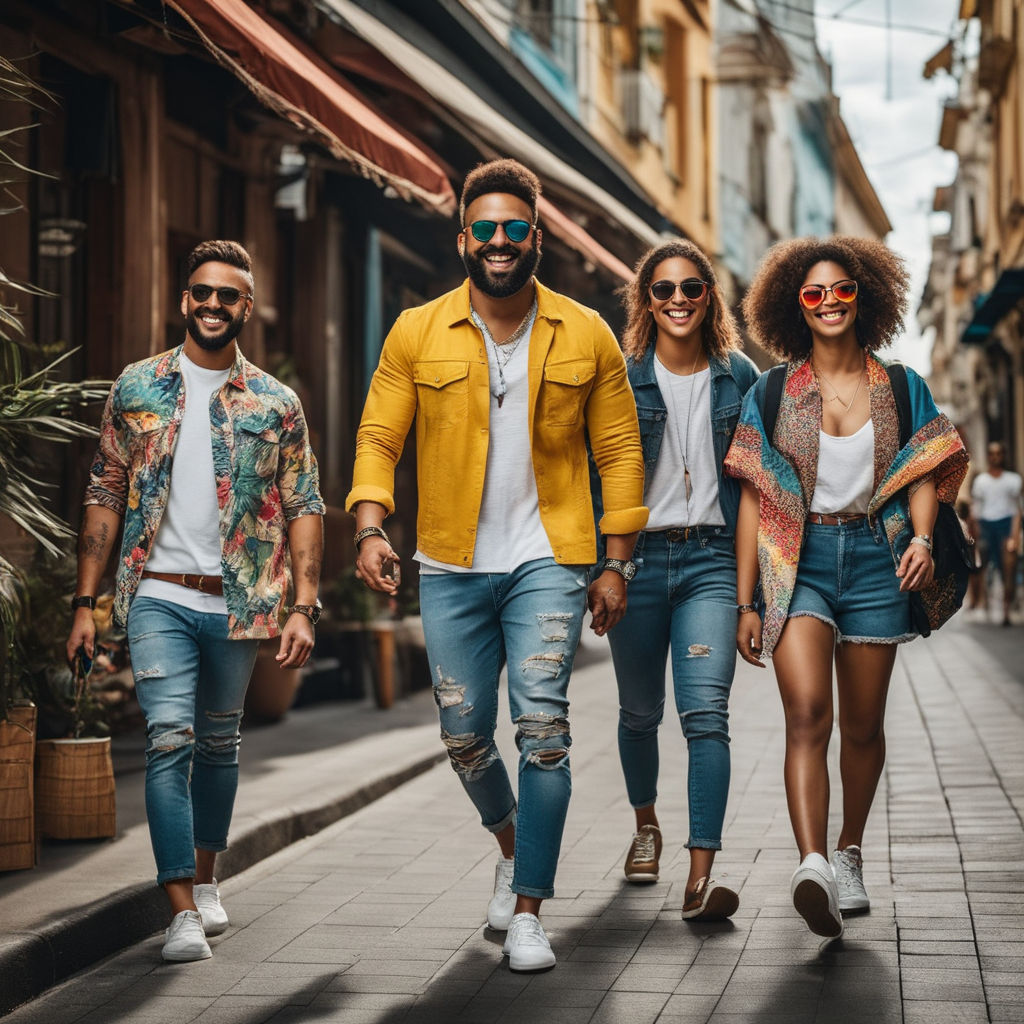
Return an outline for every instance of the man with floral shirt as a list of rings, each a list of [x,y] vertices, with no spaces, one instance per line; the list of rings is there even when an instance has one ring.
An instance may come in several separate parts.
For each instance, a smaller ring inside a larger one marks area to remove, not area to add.
[[[126,627],[138,698],[147,721],[146,805],[159,882],[165,888],[174,914],[162,952],[165,960],[190,962],[212,955],[206,938],[228,927],[213,872],[216,852],[225,849],[238,778],[239,722],[259,639],[281,636],[277,659],[283,669],[304,666],[312,650],[323,542],[323,501],[301,406],[294,392],[243,358],[235,340],[253,312],[254,285],[249,254],[234,241],[207,241],[187,257],[188,283],[180,302],[187,329],[183,346],[129,366],[114,384],[105,409],[97,454],[91,468],[78,551],[78,580],[67,657],[94,654],[95,631],[91,611],[114,540],[123,525],[114,610],[115,621]],[[293,587],[293,605],[284,606]]]

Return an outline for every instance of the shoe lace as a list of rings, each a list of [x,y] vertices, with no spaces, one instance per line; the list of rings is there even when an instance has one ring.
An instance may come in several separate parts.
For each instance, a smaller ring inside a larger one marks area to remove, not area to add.
[[[856,859],[844,851],[839,851],[839,855],[835,858],[837,879],[845,887],[849,887],[860,883],[859,873],[857,869]]]
[[[498,863],[495,880],[495,889],[507,889],[510,887],[514,872],[514,861],[503,859]]]
[[[545,934],[539,920],[534,917],[528,917],[521,920],[515,921],[515,940],[522,945],[546,945]]]
[[[654,836],[649,832],[638,832],[634,834],[633,843],[633,860],[641,862],[649,862],[653,860],[655,855],[655,843]]]

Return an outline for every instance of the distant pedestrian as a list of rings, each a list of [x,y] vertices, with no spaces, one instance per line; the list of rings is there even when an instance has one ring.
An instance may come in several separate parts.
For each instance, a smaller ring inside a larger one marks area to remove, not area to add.
[[[1021,548],[1021,511],[1022,477],[1006,468],[1006,449],[1003,442],[990,442],[987,448],[987,469],[978,473],[972,484],[972,516],[977,526],[971,531],[982,539],[984,548],[983,583],[984,608],[988,607],[987,578],[989,565],[993,565],[1000,576],[1002,584],[1003,626],[1011,626],[1010,614],[1014,600],[1018,556]]]
[[[211,956],[206,936],[219,934],[229,925],[214,875],[216,852],[225,849],[238,780],[239,727],[245,694],[260,639],[281,636],[278,660],[282,668],[303,666],[312,649],[322,551],[322,502],[302,409],[294,392],[244,358],[235,341],[254,310],[254,285],[249,254],[235,241],[206,241],[187,257],[188,282],[180,300],[186,338],[178,348],[128,366],[115,382],[104,412],[98,450],[91,468],[79,541],[75,614],[66,649],[70,661],[83,649],[92,657],[96,638],[91,612],[114,541],[123,526],[114,609],[115,621],[126,627],[137,696],[147,722],[146,806],[159,883],[165,888],[174,915],[161,953],[166,961],[192,961]],[[284,607],[291,589],[295,604]]]
[[[908,592],[920,590],[926,602],[939,598],[929,588],[934,572],[930,541],[940,499],[952,502],[967,470],[966,452],[951,422],[937,411],[925,382],[909,368],[906,373],[912,419],[909,443],[899,452],[899,415],[889,374],[875,352],[900,333],[910,280],[902,260],[878,241],[840,236],[828,239],[799,239],[778,244],[768,251],[743,302],[747,322],[760,344],[788,362],[773,429],[765,424],[769,375],[765,373],[747,396],[726,465],[743,483],[737,535],[739,622],[736,645],[746,661],[761,666],[760,654],[772,655],[786,719],[785,779],[789,812],[801,860],[790,884],[794,905],[814,933],[835,938],[843,932],[842,911],[867,910],[870,904],[863,882],[861,848],[865,825],[886,756],[882,718],[897,645],[914,637]],[[827,753],[833,722],[832,661],[837,675],[843,823],[829,866],[827,832],[829,797]],[[759,574],[765,607],[763,623],[754,609]]]
[[[384,344],[359,427],[353,485],[345,506],[356,513],[357,573],[373,590],[395,593],[398,558],[381,525],[394,508],[394,468],[415,418],[419,495],[417,534],[421,609],[442,734],[453,767],[501,851],[486,920],[493,929],[508,930],[504,950],[514,971],[546,969],[556,962],[538,915],[543,900],[551,896],[570,790],[568,683],[588,601],[588,568],[596,558],[595,528],[590,512],[586,441],[588,436],[602,479],[605,514],[601,522],[609,557],[589,591],[594,630],[603,635],[625,611],[627,564],[648,511],[642,505],[643,467],[635,409],[619,345],[598,314],[542,286],[534,276],[542,251],[536,210],[540,186],[535,174],[511,159],[477,166],[463,184],[457,247],[469,277],[458,289],[400,315]],[[495,741],[499,672],[507,664],[510,708],[519,749],[518,806]]]
[[[736,661],[736,573],[734,537],[740,494],[739,482],[723,474],[723,462],[738,419],[742,399],[759,375],[755,364],[739,350],[740,335],[705,254],[691,242],[678,239],[650,249],[637,263],[635,279],[623,290],[628,320],[623,339],[630,383],[636,400],[645,464],[645,501],[651,513],[635,550],[636,573],[630,585],[627,613],[609,633],[619,695],[618,748],[636,826],[623,871],[630,882],[654,882],[659,878],[662,837],[655,807],[659,772],[658,730],[664,714],[667,659],[671,656],[674,701],[688,749],[689,867],[681,915],[686,920],[722,920],[738,909],[738,894],[710,876],[721,840],[730,780],[728,705]]]

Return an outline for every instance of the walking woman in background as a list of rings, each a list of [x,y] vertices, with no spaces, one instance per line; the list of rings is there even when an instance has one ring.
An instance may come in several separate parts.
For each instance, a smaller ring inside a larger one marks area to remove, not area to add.
[[[688,747],[689,840],[690,864],[682,911],[683,919],[722,920],[738,908],[738,894],[710,879],[712,864],[719,849],[730,779],[728,704],[735,666],[735,561],[733,539],[739,502],[739,484],[722,474],[723,461],[746,393],[758,376],[754,363],[739,351],[740,338],[734,320],[718,290],[709,260],[695,245],[682,239],[664,243],[644,255],[623,295],[628,319],[624,340],[629,380],[636,400],[645,465],[645,502],[651,515],[625,570],[631,580],[626,615],[609,633],[620,701],[618,744],[629,799],[635,811],[636,829],[625,864],[626,878],[633,882],[658,881],[662,840],[655,808],[659,768],[658,729],[664,713],[667,657],[670,651],[675,701]]]
[[[953,501],[967,468],[966,452],[951,422],[937,411],[925,381],[906,368],[911,439],[901,451],[898,406],[886,365],[873,354],[899,334],[907,307],[908,275],[902,260],[878,241],[839,236],[829,239],[799,239],[777,244],[766,254],[743,304],[748,326],[761,345],[787,362],[784,387],[773,414],[765,415],[770,370],[749,393],[726,463],[728,472],[744,480],[737,532],[739,618],[736,644],[744,660],[761,666],[760,654],[772,655],[786,719],[785,780],[789,812],[801,860],[790,884],[794,905],[814,933],[835,938],[843,932],[841,911],[868,910],[860,846],[885,755],[883,716],[897,644],[913,639],[909,591],[921,591],[925,604],[944,599],[932,582],[931,536],[940,500]],[[832,662],[837,677],[843,824],[829,866],[827,839],[829,784],[826,757],[833,720]],[[763,626],[753,604],[759,575],[765,606]]]

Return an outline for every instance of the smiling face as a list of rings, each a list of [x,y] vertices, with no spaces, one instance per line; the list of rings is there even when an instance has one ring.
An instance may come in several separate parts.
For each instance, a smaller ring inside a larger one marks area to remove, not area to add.
[[[534,227],[520,243],[512,242],[505,233],[502,223],[511,220],[524,220],[533,225],[535,219],[528,204],[514,195],[503,193],[490,193],[478,197],[466,209],[464,230],[458,234],[458,245],[468,276],[475,287],[485,294],[494,298],[506,298],[515,294],[531,281],[540,260],[541,231]],[[478,220],[496,221],[499,226],[488,242],[479,242],[467,226]]]
[[[702,279],[701,270],[691,261],[682,257],[673,257],[657,263],[652,273],[651,282],[667,281],[677,286],[670,298],[663,300],[656,299],[648,290],[648,307],[657,329],[658,341],[683,341],[699,335],[708,310],[709,290],[705,289],[704,295],[698,299],[688,299],[677,285],[689,279]]]
[[[219,351],[236,338],[251,314],[253,307],[251,278],[245,271],[225,263],[210,260],[197,267],[189,279],[188,287],[182,294],[181,310],[186,319],[188,334],[199,347],[208,351]],[[221,302],[216,289],[233,288],[240,293],[238,301],[230,305]],[[200,302],[193,298],[190,289],[195,285],[207,285],[213,290],[209,297]]]
[[[844,338],[848,331],[854,339],[853,326],[857,316],[858,300],[855,296],[849,303],[836,298],[831,289],[834,284],[852,279],[850,273],[842,266],[830,261],[822,261],[810,267],[800,287],[815,285],[829,288],[822,303],[813,309],[807,309],[801,304],[801,312],[815,340],[836,341]]]

